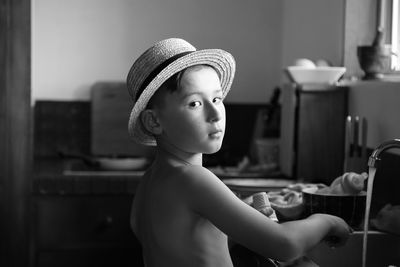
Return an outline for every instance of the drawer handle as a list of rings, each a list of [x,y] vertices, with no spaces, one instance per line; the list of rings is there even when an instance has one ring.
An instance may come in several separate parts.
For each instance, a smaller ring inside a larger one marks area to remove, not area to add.
[[[112,216],[107,216],[99,222],[97,229],[98,232],[103,232],[112,226],[114,222],[114,220]]]
[[[113,217],[111,216],[107,216],[105,219],[105,224],[108,225],[112,225],[113,223]]]

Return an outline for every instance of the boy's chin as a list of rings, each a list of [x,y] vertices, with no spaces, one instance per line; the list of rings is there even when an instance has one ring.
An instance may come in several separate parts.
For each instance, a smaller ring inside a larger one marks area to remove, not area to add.
[[[210,147],[207,149],[208,150],[202,153],[206,154],[213,154],[217,152],[221,149],[222,145],[223,144],[218,144],[220,145],[216,145],[212,147]]]

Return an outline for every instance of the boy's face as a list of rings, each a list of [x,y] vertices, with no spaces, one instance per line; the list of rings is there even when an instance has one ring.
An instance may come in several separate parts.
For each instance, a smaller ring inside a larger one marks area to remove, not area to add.
[[[190,153],[216,153],[221,147],[225,129],[225,108],[222,99],[222,91],[219,78],[215,70],[210,67],[202,67],[200,68],[190,69],[186,70],[181,78],[181,88],[173,92],[168,92],[165,90],[160,95],[163,99],[161,105],[157,108],[157,112],[162,129],[162,133],[158,138],[158,142],[167,142],[175,147]]]

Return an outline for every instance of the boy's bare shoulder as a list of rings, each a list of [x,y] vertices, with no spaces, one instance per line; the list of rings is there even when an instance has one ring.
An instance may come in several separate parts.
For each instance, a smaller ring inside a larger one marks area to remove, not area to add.
[[[206,190],[206,188],[214,188],[224,186],[222,181],[213,173],[205,167],[196,165],[184,165],[186,166],[174,167],[168,174],[169,185],[175,186],[175,190],[181,189],[185,195],[188,194],[193,198],[195,193],[196,195],[200,189]]]
[[[176,170],[178,174],[176,177],[175,184],[183,190],[183,194],[188,198],[193,200],[195,199],[199,200],[204,201],[204,197],[209,199],[232,193],[224,183],[212,172],[206,168],[201,166],[193,165],[189,165],[187,166],[183,166]]]
[[[216,175],[206,168],[202,166],[194,165],[186,165],[176,169],[176,172],[178,179],[182,179],[185,184],[200,183],[217,181],[221,181],[219,179]]]

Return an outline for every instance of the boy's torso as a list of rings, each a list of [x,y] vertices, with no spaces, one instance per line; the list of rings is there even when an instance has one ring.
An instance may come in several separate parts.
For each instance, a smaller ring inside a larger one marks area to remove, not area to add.
[[[158,169],[154,168],[145,174],[136,194],[132,211],[131,222],[135,233],[141,242],[143,247],[145,262],[149,266],[232,266],[232,262],[229,254],[226,235],[206,219],[200,216],[193,211],[190,206],[190,200],[185,193],[187,183],[182,183],[182,179],[188,179],[191,177],[182,177],[177,168],[172,167],[169,169]]]

